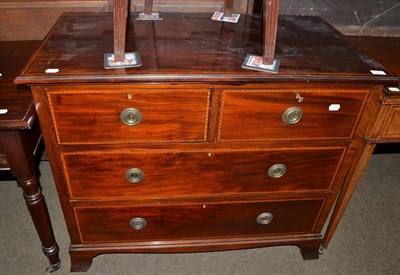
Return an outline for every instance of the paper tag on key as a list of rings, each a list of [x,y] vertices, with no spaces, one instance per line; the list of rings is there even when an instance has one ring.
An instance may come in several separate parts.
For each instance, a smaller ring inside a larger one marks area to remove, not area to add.
[[[240,14],[232,14],[232,16],[231,17],[225,16],[226,15],[222,12],[215,12],[211,18],[213,20],[220,21],[224,22],[237,23],[240,17]]]

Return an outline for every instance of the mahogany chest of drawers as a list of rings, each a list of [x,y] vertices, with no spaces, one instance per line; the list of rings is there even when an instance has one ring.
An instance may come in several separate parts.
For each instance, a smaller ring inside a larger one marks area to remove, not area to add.
[[[128,21],[128,51],[139,51],[143,65],[139,68],[107,70],[103,68],[103,54],[112,51],[112,16],[105,14],[67,14],[60,19],[16,81],[31,85],[61,203],[71,239],[70,253],[73,271],[84,271],[89,268],[93,257],[103,253],[128,252],[185,252],[235,249],[276,245],[298,245],[305,260],[318,258],[320,247],[327,246],[348,202],[371,152],[372,135],[380,122],[378,114],[383,102],[382,87],[396,82],[397,78],[381,65],[356,47],[320,18],[288,16],[280,18],[276,50],[282,64],[277,74],[246,70],[240,67],[247,53],[260,53],[262,40],[261,19],[256,16],[243,16],[237,24],[222,23],[210,20],[209,15],[166,13],[163,21]],[[385,137],[398,139],[399,127],[395,106],[392,121],[383,133]],[[49,68],[57,73],[44,73]]]

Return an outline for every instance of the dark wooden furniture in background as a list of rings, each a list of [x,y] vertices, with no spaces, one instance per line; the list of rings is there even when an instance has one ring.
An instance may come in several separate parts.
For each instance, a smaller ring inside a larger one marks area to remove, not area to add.
[[[0,40],[10,41],[11,40],[42,40],[63,12],[113,12],[113,0],[81,0],[77,1],[63,0],[48,1],[44,0],[0,0]],[[153,11],[170,12],[210,12],[210,17],[213,11],[222,11],[224,6],[224,0],[153,0]],[[254,0],[247,0],[245,1],[234,1],[233,12],[238,13],[252,13],[253,4]],[[130,12],[140,11],[144,11],[145,7],[145,0],[130,0]]]
[[[241,65],[247,53],[263,54],[262,19],[258,16],[243,16],[236,25],[212,21],[209,14],[181,14],[167,13],[162,21],[138,21],[131,19],[128,25],[127,51],[133,49],[140,52],[143,65],[139,68],[104,70],[102,54],[113,51],[113,17],[106,14],[71,14],[63,16],[15,82],[31,85],[61,203],[71,239],[71,271],[83,271],[89,268],[93,257],[103,253],[140,252],[181,252],[235,249],[276,245],[298,245],[305,259],[318,258],[320,247],[328,244],[357,183],[356,178],[369,158],[365,151],[372,124],[381,123],[377,115],[384,85],[396,83],[398,79],[381,65],[362,52],[320,18],[291,16],[280,17],[276,53],[281,61],[280,72],[272,74],[242,69]],[[386,75],[373,75],[371,70],[386,71]],[[44,73],[48,69],[58,69],[57,73]],[[333,219],[327,219],[335,204]],[[328,232],[322,231],[328,222]]]
[[[377,6],[375,0],[338,1],[324,0],[313,1],[307,0],[281,0],[281,14],[292,15],[296,14],[318,16],[322,17],[346,35],[398,36],[399,31],[398,16],[400,6],[394,7],[394,1],[382,1]],[[81,0],[77,1],[63,0],[0,0],[0,40],[42,40],[63,12],[112,12],[112,0]],[[212,12],[222,10],[224,0],[154,0],[154,11],[169,12]],[[249,0],[247,8],[242,1],[235,0],[233,10],[242,13],[252,13],[254,4],[254,13],[260,13],[262,0]],[[130,0],[131,12],[144,10],[145,0]],[[382,15],[375,19],[377,14]]]
[[[40,186],[36,171],[37,167],[37,163],[35,156],[42,137],[36,114],[35,107],[29,87],[25,85],[15,85],[13,81],[37,46],[40,44],[40,41],[24,41],[8,42],[0,41],[0,71],[3,75],[0,78],[0,108],[3,112],[0,115],[0,170],[11,170],[12,175],[17,179],[19,185],[22,189],[27,206],[42,244],[43,253],[47,256],[50,261],[51,267],[47,268],[49,272],[59,269],[60,261],[58,254],[59,249],[55,239],[47,208]]]

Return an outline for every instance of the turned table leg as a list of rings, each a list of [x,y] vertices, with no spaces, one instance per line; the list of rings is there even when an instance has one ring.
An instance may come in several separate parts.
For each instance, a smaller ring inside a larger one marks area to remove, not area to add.
[[[49,215],[47,207],[39,185],[39,182],[36,173],[36,163],[33,154],[32,143],[29,139],[29,133],[26,131],[5,131],[1,133],[0,141],[8,164],[14,177],[16,177],[20,187],[22,188],[25,201],[36,230],[42,244],[43,253],[48,257],[51,265],[47,270],[49,274],[60,268],[60,261],[58,253],[59,249],[58,244],[56,243]]]

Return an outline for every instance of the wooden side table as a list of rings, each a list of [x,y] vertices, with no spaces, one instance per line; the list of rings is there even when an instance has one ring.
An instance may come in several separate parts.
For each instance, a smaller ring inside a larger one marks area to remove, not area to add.
[[[23,191],[24,198],[41,242],[43,253],[49,258],[51,266],[47,269],[47,273],[51,273],[60,268],[60,261],[58,253],[59,249],[58,244],[56,243],[48,211],[40,186],[36,171],[37,163],[35,157],[36,152],[41,139],[41,132],[37,119],[34,105],[31,94],[28,87],[24,85],[16,85],[12,83],[17,74],[39,43],[39,41],[21,41],[3,42],[0,42],[0,72],[2,75],[0,82],[0,170],[11,170],[12,175],[16,178]]]

